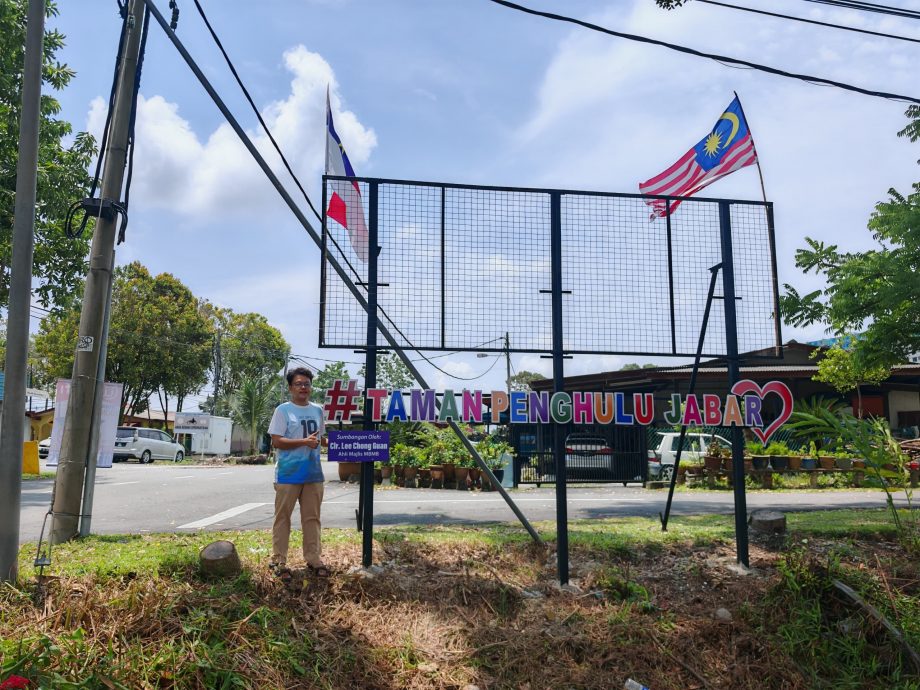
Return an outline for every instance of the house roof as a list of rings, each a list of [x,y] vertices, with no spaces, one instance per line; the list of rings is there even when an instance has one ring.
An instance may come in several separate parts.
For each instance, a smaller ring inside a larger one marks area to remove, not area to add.
[[[791,341],[783,345],[783,357],[774,357],[774,347],[741,354],[742,365],[739,370],[742,377],[761,380],[779,377],[789,379],[809,379],[817,373],[818,367],[810,358],[811,353],[821,347]],[[676,366],[648,368],[635,370],[599,372],[565,378],[565,387],[579,390],[619,388],[632,388],[657,384],[678,379],[690,379],[694,365],[690,363]],[[727,379],[728,369],[725,358],[720,357],[702,362],[698,370],[698,378]],[[920,377],[920,364],[906,363],[892,368],[891,377]],[[535,390],[552,390],[553,379],[540,379],[529,384]]]

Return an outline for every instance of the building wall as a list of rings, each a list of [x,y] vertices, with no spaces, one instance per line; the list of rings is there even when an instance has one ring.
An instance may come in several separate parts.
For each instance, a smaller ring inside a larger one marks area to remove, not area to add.
[[[889,424],[894,428],[899,427],[898,413],[903,412],[920,411],[920,393],[913,391],[890,391],[888,397]]]

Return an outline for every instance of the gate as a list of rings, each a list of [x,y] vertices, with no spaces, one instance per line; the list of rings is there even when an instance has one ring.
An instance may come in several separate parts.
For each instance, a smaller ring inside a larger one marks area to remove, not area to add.
[[[647,435],[644,426],[587,425],[569,425],[560,426],[565,442],[566,481],[572,483],[645,483],[648,471],[647,450]],[[514,471],[515,484],[531,484],[556,483],[553,427],[545,425],[511,425],[511,444],[515,448]]]

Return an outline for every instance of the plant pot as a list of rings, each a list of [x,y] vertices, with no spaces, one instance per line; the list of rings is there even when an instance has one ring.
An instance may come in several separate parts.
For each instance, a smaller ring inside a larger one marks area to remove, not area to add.
[[[341,481],[349,481],[356,475],[360,475],[361,469],[361,463],[357,462],[340,462],[338,465],[338,476]]]
[[[751,457],[745,457],[744,462],[744,470],[745,474],[750,474],[753,469],[753,463]]]
[[[776,456],[772,456],[770,463],[772,470],[777,471],[784,471],[788,468],[789,464],[788,460],[788,456],[782,456],[778,455]]]
[[[731,474],[733,469],[733,458],[730,456],[721,458],[721,467],[722,471],[726,473]]]
[[[403,476],[405,480],[410,480],[415,481],[417,474],[417,468],[413,467],[405,467],[403,472]]]
[[[814,470],[817,466],[817,462],[816,458],[806,456],[801,459],[801,469],[806,470]]]
[[[504,476],[504,468],[494,469],[492,471],[499,486],[503,480]],[[496,487],[493,481],[493,488],[497,491],[497,485]]]
[[[467,485],[469,474],[469,468],[463,467],[455,467],[455,477],[457,489],[462,490],[467,490]]]
[[[793,455],[788,457],[788,468],[795,471],[799,470],[802,466],[803,456]]]
[[[431,472],[430,468],[419,468],[418,470],[419,488],[427,488],[431,486]]]
[[[836,468],[842,470],[851,470],[853,465],[852,458],[836,458],[835,461]]]
[[[477,467],[471,468],[469,470],[470,487],[475,487],[479,482],[481,474],[481,470]]]
[[[819,456],[818,461],[820,468],[826,470],[835,469],[835,458],[831,456]]]
[[[718,472],[721,468],[722,459],[718,456],[710,456],[708,455],[704,457],[704,466],[707,471],[712,472]]]
[[[382,483],[382,470],[380,469],[375,469],[374,472],[374,481],[377,485]]]
[[[431,488],[443,488],[444,484],[444,477],[445,475],[443,466],[437,465],[432,465],[430,469]]]
[[[444,478],[443,476],[445,482],[451,482],[455,481],[456,475],[456,467],[455,463],[443,463],[442,465],[444,473]]]
[[[381,473],[382,479],[387,479],[392,476],[393,468],[388,465],[383,465],[381,469]]]
[[[852,465],[853,469],[865,469],[866,465],[865,460],[857,458],[852,458]]]
[[[762,471],[767,469],[770,460],[770,456],[762,455],[753,455],[752,460],[753,470],[758,471]]]

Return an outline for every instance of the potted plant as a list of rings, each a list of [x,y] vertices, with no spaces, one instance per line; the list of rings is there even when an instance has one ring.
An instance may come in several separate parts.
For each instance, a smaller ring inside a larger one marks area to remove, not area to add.
[[[844,470],[851,470],[853,467],[852,454],[845,450],[840,450],[834,453],[835,459],[835,465],[837,469]]]
[[[746,445],[746,450],[750,453],[751,457],[753,470],[758,471],[762,471],[767,469],[770,459],[763,444],[757,441],[749,441]]]
[[[723,459],[723,448],[718,439],[713,438],[707,449],[707,453],[704,457],[704,466],[707,472],[712,473],[716,473],[721,470]]]
[[[499,482],[503,480],[505,460],[506,456],[513,456],[513,448],[506,442],[494,436],[488,436],[477,444],[477,450],[482,458]],[[486,483],[484,483],[483,488],[487,488]]]
[[[770,456],[770,466],[775,471],[785,471],[788,467],[788,456],[790,452],[788,445],[785,442],[775,441],[769,444],[766,449],[767,456]]]
[[[801,461],[801,469],[806,470],[814,470],[817,466],[817,459],[818,455],[816,445],[814,441],[811,441]]]
[[[455,472],[456,488],[460,490],[467,490],[468,486],[467,487],[470,470],[475,464],[475,462],[471,455],[467,455],[459,460],[455,468]]]

